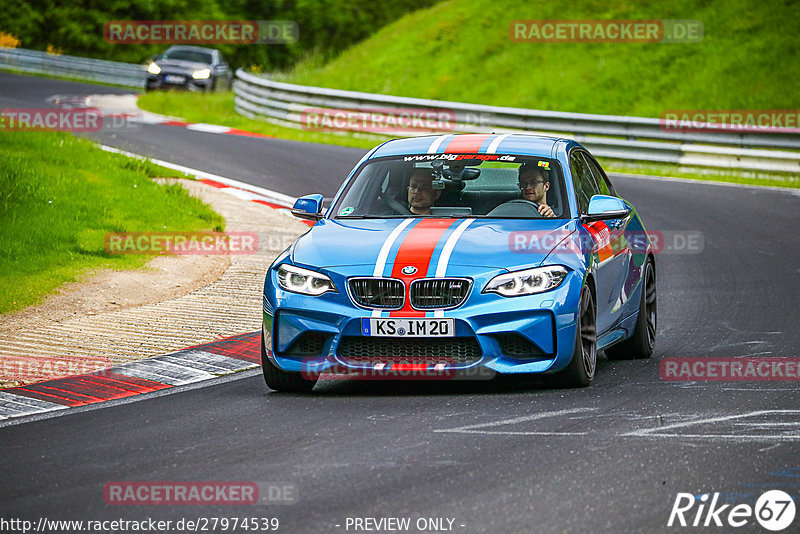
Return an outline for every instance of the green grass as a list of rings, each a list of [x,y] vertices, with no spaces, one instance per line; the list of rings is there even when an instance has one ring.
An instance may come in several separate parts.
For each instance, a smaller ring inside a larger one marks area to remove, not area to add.
[[[151,181],[153,177],[182,176],[151,163],[101,151],[88,141],[62,133],[0,132],[0,313],[10,312],[35,303],[65,282],[78,280],[88,272],[99,268],[132,269],[142,267],[149,258],[145,256],[108,256],[103,249],[104,237],[107,232],[224,230],[224,219],[179,185],[162,185]]]
[[[543,0],[449,0],[403,17],[324,65],[312,57],[298,65],[285,80],[293,83],[395,95],[545,110],[655,117],[665,110],[690,109],[796,109],[800,74],[800,23],[796,3],[777,0],[678,0],[654,3],[648,0],[629,0],[611,3],[598,0],[573,0],[569,5]],[[509,23],[519,19],[697,19],[704,23],[705,38],[699,43],[516,43],[509,38]]]

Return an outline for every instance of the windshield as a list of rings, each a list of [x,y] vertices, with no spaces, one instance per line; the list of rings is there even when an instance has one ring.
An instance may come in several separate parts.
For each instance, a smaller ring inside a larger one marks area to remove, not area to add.
[[[349,183],[329,212],[334,219],[405,217],[413,216],[454,217],[512,218],[570,217],[561,169],[556,159],[498,154],[424,154],[384,158],[367,162]]]
[[[212,62],[212,56],[210,53],[196,50],[176,49],[166,51],[161,57],[161,59],[182,60],[191,62],[207,64],[210,65]]]

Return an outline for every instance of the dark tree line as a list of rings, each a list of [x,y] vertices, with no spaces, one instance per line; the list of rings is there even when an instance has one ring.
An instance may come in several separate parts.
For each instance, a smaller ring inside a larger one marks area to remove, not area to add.
[[[21,41],[20,47],[46,51],[48,45],[66,54],[138,63],[166,48],[165,44],[110,44],[103,39],[104,23],[115,20],[293,20],[299,25],[299,41],[293,44],[251,45],[210,44],[222,51],[234,66],[258,66],[264,70],[286,69],[311,53],[325,60],[367,37],[382,27],[409,12],[432,5],[436,0],[219,0],[137,0],[0,0],[0,30],[13,35]]]

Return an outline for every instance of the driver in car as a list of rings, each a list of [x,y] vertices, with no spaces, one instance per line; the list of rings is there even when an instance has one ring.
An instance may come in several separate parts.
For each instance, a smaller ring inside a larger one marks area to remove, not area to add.
[[[523,164],[519,169],[519,174],[518,181],[523,199],[537,203],[539,213],[544,217],[555,217],[553,210],[546,202],[546,194],[550,187],[549,174],[541,167],[531,165],[527,164]]]
[[[413,171],[411,176],[408,188],[408,202],[410,211],[416,215],[431,215],[431,208],[439,198],[442,192],[440,189],[433,190],[433,177],[431,169],[418,168]]]

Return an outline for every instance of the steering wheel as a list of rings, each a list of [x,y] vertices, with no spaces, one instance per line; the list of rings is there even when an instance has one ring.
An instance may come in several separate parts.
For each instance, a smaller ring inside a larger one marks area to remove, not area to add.
[[[489,212],[486,216],[513,216],[518,217],[522,216],[526,217],[530,217],[534,216],[541,217],[539,210],[539,204],[535,202],[524,199],[513,199],[498,206]]]

